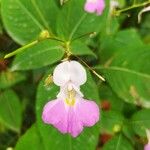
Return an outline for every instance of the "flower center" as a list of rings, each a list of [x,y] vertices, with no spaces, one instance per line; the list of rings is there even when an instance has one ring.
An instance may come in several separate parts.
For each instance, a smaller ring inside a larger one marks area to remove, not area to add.
[[[66,104],[70,106],[74,106],[75,102],[75,92],[72,88],[71,90],[68,90],[67,93],[67,98],[65,100]]]

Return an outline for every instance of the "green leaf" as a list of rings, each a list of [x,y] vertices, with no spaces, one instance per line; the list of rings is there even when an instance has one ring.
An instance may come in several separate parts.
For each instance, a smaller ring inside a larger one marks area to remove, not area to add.
[[[81,90],[83,93],[85,98],[87,98],[87,99],[96,101],[98,105],[100,102],[99,94],[98,90],[97,85],[94,80],[90,72],[87,70],[87,82],[83,85],[81,86]],[[93,91],[92,95],[91,92],[91,91]]]
[[[101,43],[100,48],[99,55],[101,62],[101,63],[106,65],[112,62],[113,58],[117,56],[119,52],[126,51],[128,49],[130,49],[132,51],[135,47],[139,47],[143,45],[143,42],[142,42],[140,37],[135,29],[125,29],[127,30],[122,30],[113,35],[108,35],[101,38]]]
[[[104,131],[108,133],[113,134],[114,132],[118,132],[120,130],[121,130],[121,129],[123,125],[125,120],[122,114],[120,113],[122,112],[114,111],[105,111],[107,112],[102,112],[101,115],[102,115],[101,122],[101,126],[100,126],[103,132]],[[118,131],[116,131],[117,129]]]
[[[144,136],[142,137],[146,136],[146,131],[144,130],[149,129],[150,129],[150,119],[149,115],[150,113],[150,109],[143,109],[135,113],[132,117],[130,122],[132,127],[136,134],[140,135],[138,136]]]
[[[25,80],[25,75],[21,73],[17,72],[11,72],[8,70],[6,71],[4,71],[0,73],[0,89],[5,89],[10,87],[24,80]]]
[[[150,25],[149,27],[150,21],[150,15],[148,12],[146,16],[145,14],[145,18],[142,18],[142,21],[140,31],[142,37],[146,43],[150,43]]]
[[[84,9],[84,5],[85,1],[83,0],[78,1],[74,0],[69,0],[62,8],[61,12],[59,13],[57,27],[58,31],[58,35],[63,37],[63,38],[67,40],[71,40],[80,36],[87,33],[92,32],[96,32],[100,30],[100,27],[102,23],[102,16],[98,16],[95,14],[90,14],[85,12]],[[65,22],[64,20],[65,18]]]
[[[37,39],[42,30],[47,30],[51,33],[53,28],[54,31],[57,13],[58,8],[57,8],[55,3],[54,0],[44,0],[44,2],[41,0],[2,0],[1,4],[2,10],[2,17],[5,28],[11,37],[17,42],[22,45],[30,42]]]
[[[135,139],[135,133],[133,129],[131,124],[129,124],[131,123],[130,120],[127,120],[126,124],[124,125],[122,131],[126,138],[127,138],[133,143],[131,144],[135,144],[136,141],[132,139]],[[128,122],[129,122],[129,123],[128,123]]]
[[[58,130],[51,126],[43,123],[41,117],[42,111],[44,106],[49,100],[56,99],[56,96],[59,90],[59,88],[53,85],[48,86],[50,87],[45,87],[44,84],[43,79],[39,85],[37,94],[37,98],[36,111],[38,128],[42,137],[46,150],[50,150],[48,149],[54,150],[59,148],[59,150],[65,150],[63,149],[72,150],[77,150],[75,149],[85,150],[85,148],[88,150],[92,150],[96,148],[98,138],[99,134],[99,123],[96,125],[90,128],[85,128],[83,132],[79,137],[75,138],[73,138],[69,135],[64,135],[59,132],[58,131]],[[98,94],[97,87],[95,83],[90,75],[91,74],[87,74],[89,75],[88,80],[85,86],[83,87],[84,91],[82,90],[85,95],[85,98],[90,99],[92,99],[98,101],[99,99]]]
[[[47,40],[43,40],[45,41],[40,42],[32,47],[28,48],[24,51],[16,56],[15,60],[13,61],[12,70],[25,70],[39,68],[48,65],[52,64],[58,61],[63,57],[64,53],[62,47],[58,45],[59,43],[55,41]]]
[[[71,52],[75,55],[87,55],[92,56],[96,58],[97,58],[97,57],[93,51],[84,43],[83,43],[80,41],[74,41],[76,42],[72,42],[71,45]]]
[[[44,150],[43,144],[41,140],[39,132],[37,128],[37,125],[35,124],[33,124],[31,128],[27,130],[27,132],[21,137],[17,143],[16,148],[15,146],[15,150],[28,150],[26,149],[31,150]]]
[[[119,98],[116,94],[109,86],[110,85],[106,85],[105,83],[103,84],[101,84],[99,88],[100,93],[100,97],[102,101],[103,104],[103,101],[108,101],[110,104],[110,109],[115,111],[119,111],[122,112],[124,107],[125,104],[126,106],[126,103]]]
[[[21,123],[22,119],[21,114],[21,105],[19,101],[19,99],[15,93],[11,90],[7,90],[7,91],[0,93],[0,122],[5,125],[9,128],[17,132],[20,132]]]
[[[98,67],[104,74],[104,76],[109,84],[110,84],[112,88],[118,95],[121,98],[128,102],[139,105],[145,107],[150,107],[150,103],[149,99],[150,95],[149,89],[150,91],[150,64],[149,60],[150,56],[149,45],[144,45],[146,46],[142,46],[131,49],[130,48],[125,51],[122,51],[116,55],[108,66],[107,65],[103,67]]]
[[[104,146],[102,150],[134,150],[134,149],[130,142],[121,134],[115,136],[107,142]]]
[[[0,35],[3,34],[3,28],[1,18],[0,19]]]

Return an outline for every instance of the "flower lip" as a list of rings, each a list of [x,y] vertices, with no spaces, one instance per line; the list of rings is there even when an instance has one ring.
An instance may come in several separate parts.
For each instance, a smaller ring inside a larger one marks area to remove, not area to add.
[[[61,133],[65,134],[66,133],[70,133],[73,137],[77,137],[82,131],[84,126],[85,127],[90,127],[97,123],[99,120],[99,109],[95,102],[83,99],[80,99],[79,103],[77,104],[75,108],[73,107],[68,107],[67,111],[65,107],[64,101],[60,99],[56,99],[51,101],[46,104],[43,110],[42,117],[43,121],[47,124],[50,124],[57,128]]]

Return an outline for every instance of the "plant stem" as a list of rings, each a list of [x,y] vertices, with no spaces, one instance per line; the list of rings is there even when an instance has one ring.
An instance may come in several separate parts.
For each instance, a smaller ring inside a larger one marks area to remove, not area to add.
[[[72,41],[71,42],[85,37],[87,36],[91,36],[89,37],[96,35],[96,32],[91,32],[84,34],[76,38],[72,39]]]
[[[47,38],[40,40],[36,40],[18,49],[10,53],[5,55],[4,57],[5,59],[13,56],[19,53],[28,48],[33,46],[41,41],[48,39],[54,40],[57,41],[65,43],[64,42],[64,41],[55,37],[54,38],[52,37],[47,37]]]
[[[133,5],[123,9],[116,11],[117,14],[119,14],[132,9],[145,6],[149,4],[150,4],[150,0],[149,1],[139,4],[133,4]]]
[[[49,38],[45,38],[47,39],[56,40],[54,41],[64,42],[62,43],[66,42],[56,37],[47,37]]]
[[[16,50],[4,56],[5,59],[13,56],[17,54],[30,47],[38,43],[38,40],[34,41]]]

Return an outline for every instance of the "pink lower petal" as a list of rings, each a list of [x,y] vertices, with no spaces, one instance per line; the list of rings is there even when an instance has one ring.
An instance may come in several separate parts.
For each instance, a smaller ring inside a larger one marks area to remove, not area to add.
[[[74,137],[78,136],[82,131],[83,130],[83,126],[82,124],[76,115],[75,110],[74,112],[74,107],[68,107],[66,110],[63,100],[53,100],[49,102],[45,105],[45,106],[43,110],[42,118],[44,122],[48,124],[52,124],[55,127],[62,133],[69,133]]]
[[[82,99],[78,105],[76,111],[78,113],[78,117],[81,122],[82,122],[84,126],[92,126],[96,123],[98,122],[99,118],[99,108],[97,104],[93,101],[86,100]]]
[[[82,131],[83,130],[83,126],[93,126],[99,119],[99,109],[95,102],[87,100],[81,99],[79,101],[75,106],[67,106],[67,109],[63,100],[56,99],[58,100],[53,100],[47,103],[44,108],[43,111],[42,118],[44,122],[48,124],[52,124],[55,127],[62,133],[69,133],[74,137],[78,136]]]
[[[42,118],[45,123],[50,124],[51,124],[57,128],[58,128],[58,129],[60,132],[65,133],[67,132],[67,116],[68,114],[65,108],[64,103],[62,100],[53,100],[49,102],[45,105],[45,106],[43,110]]]
[[[104,0],[99,0],[97,4],[97,6],[96,11],[97,15],[101,15],[105,7],[105,3]]]
[[[83,126],[81,121],[79,119],[77,115],[74,107],[70,107],[68,114],[68,133],[69,133],[74,137],[78,136],[82,131],[83,130]]]
[[[88,1],[85,3],[84,10],[90,13],[92,13],[96,11],[96,4],[92,2],[88,2]]]
[[[145,145],[144,150],[150,150],[150,144],[148,143],[149,144]]]
[[[97,0],[94,2],[87,0],[84,7],[84,10],[90,13],[92,13],[96,12],[98,14],[96,15],[101,15],[105,7],[105,3],[104,0]]]

